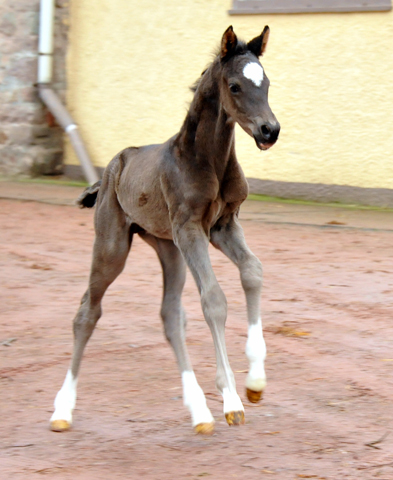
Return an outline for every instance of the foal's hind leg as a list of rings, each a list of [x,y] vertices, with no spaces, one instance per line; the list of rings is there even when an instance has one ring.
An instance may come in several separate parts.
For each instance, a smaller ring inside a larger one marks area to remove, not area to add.
[[[242,285],[246,295],[248,322],[249,323],[248,336],[246,347],[246,354],[250,363],[249,372],[246,381],[246,389],[248,400],[254,403],[259,402],[266,384],[266,376],[264,366],[264,362],[266,355],[266,345],[263,336],[262,326],[260,314],[260,297],[262,285],[262,264],[250,250],[246,243],[242,229],[236,217],[234,216],[226,219],[222,219],[219,224],[215,226],[211,233],[211,242],[215,247],[219,249],[231,260],[238,266],[240,273]]]
[[[186,264],[180,252],[171,240],[164,240],[145,234],[139,235],[156,250],[162,266],[163,274],[164,292],[161,311],[161,316],[164,324],[165,334],[175,353],[182,378],[183,388],[183,403],[189,409],[192,419],[192,424],[196,433],[209,434],[214,431],[214,419],[207,405],[204,394],[195,377],[185,343],[185,335],[186,317],[181,302],[181,296],[186,277]]]
[[[74,347],[71,366],[67,373],[64,383],[55,400],[55,411],[51,418],[51,430],[56,431],[68,430],[72,423],[72,412],[75,406],[77,381],[80,364],[84,349],[101,315],[101,301],[105,292],[109,286],[123,270],[131,243],[130,226],[117,201],[114,191],[107,189],[104,194],[96,211],[95,222],[96,233],[90,277],[89,286],[82,299],[80,307],[73,324],[74,338]]]

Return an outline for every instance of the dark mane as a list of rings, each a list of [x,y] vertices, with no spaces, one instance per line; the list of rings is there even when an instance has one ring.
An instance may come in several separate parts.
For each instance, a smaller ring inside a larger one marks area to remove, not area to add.
[[[220,59],[220,55],[221,49],[219,46],[214,54],[214,59],[203,71],[201,75],[194,83],[189,89],[194,93],[195,93],[203,77],[213,64]],[[230,56],[229,58],[221,59],[221,62],[225,63],[231,58],[238,55],[242,55],[248,52],[248,47],[246,42],[239,40],[235,50],[234,55]]]
[[[211,64],[210,65],[206,67],[206,69],[202,72],[200,77],[189,87],[192,92],[195,93],[201,81],[203,76],[206,72],[210,66]]]

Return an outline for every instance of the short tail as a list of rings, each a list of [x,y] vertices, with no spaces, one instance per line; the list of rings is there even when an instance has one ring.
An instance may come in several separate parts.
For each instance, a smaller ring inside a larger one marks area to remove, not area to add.
[[[91,208],[95,205],[97,198],[98,192],[100,188],[102,181],[100,180],[93,185],[85,189],[83,193],[80,195],[76,201],[76,203],[79,207],[80,208]]]

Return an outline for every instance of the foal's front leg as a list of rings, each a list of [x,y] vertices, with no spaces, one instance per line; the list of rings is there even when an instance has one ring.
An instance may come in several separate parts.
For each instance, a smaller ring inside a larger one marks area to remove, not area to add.
[[[197,381],[190,361],[185,342],[186,317],[181,302],[181,296],[186,278],[186,265],[181,253],[171,240],[163,240],[142,232],[141,237],[156,250],[163,270],[163,284],[164,292],[161,310],[161,315],[164,325],[165,334],[175,353],[181,375],[183,387],[183,403],[189,409],[192,419],[192,424],[196,433],[211,434],[214,430],[214,419],[207,405],[205,396]]]
[[[259,402],[266,384],[266,377],[264,365],[266,354],[266,345],[263,337],[262,324],[260,314],[260,297],[262,285],[262,264],[250,250],[245,241],[244,234],[237,217],[232,216],[226,219],[222,219],[211,231],[211,242],[214,246],[222,251],[228,258],[238,266],[240,273],[242,286],[245,292],[247,305],[247,313],[249,326],[248,331],[248,338],[246,346],[246,354],[250,363],[250,367],[246,381],[246,388],[248,400],[254,403]]]
[[[179,228],[174,227],[174,235],[175,243],[181,251],[193,275],[200,293],[203,313],[212,334],[216,355],[217,364],[216,385],[223,398],[223,408],[228,425],[238,425],[244,423],[244,409],[241,400],[236,391],[235,379],[228,360],[225,341],[225,325],[227,314],[227,304],[225,296],[218,283],[213,271],[208,253],[209,241],[200,224],[188,223]]]

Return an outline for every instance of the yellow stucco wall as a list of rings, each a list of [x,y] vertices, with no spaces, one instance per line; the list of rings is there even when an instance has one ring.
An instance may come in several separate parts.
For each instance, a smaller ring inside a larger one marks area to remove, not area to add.
[[[364,187],[393,188],[393,13],[266,15],[228,16],[231,0],[109,0],[72,0],[69,55],[67,60],[68,82],[68,105],[79,126],[95,165],[105,166],[118,151],[127,146],[163,142],[179,130],[192,95],[188,88],[198,77],[211,58],[225,29],[232,23],[239,36],[248,40],[259,34],[266,23],[271,26],[269,48],[262,62],[271,81],[270,104],[282,126],[279,142],[268,152],[258,152],[254,143],[241,129],[237,129],[237,153],[247,177],[294,182],[323,183]],[[78,164],[71,147],[67,144],[66,161],[70,164]]]

